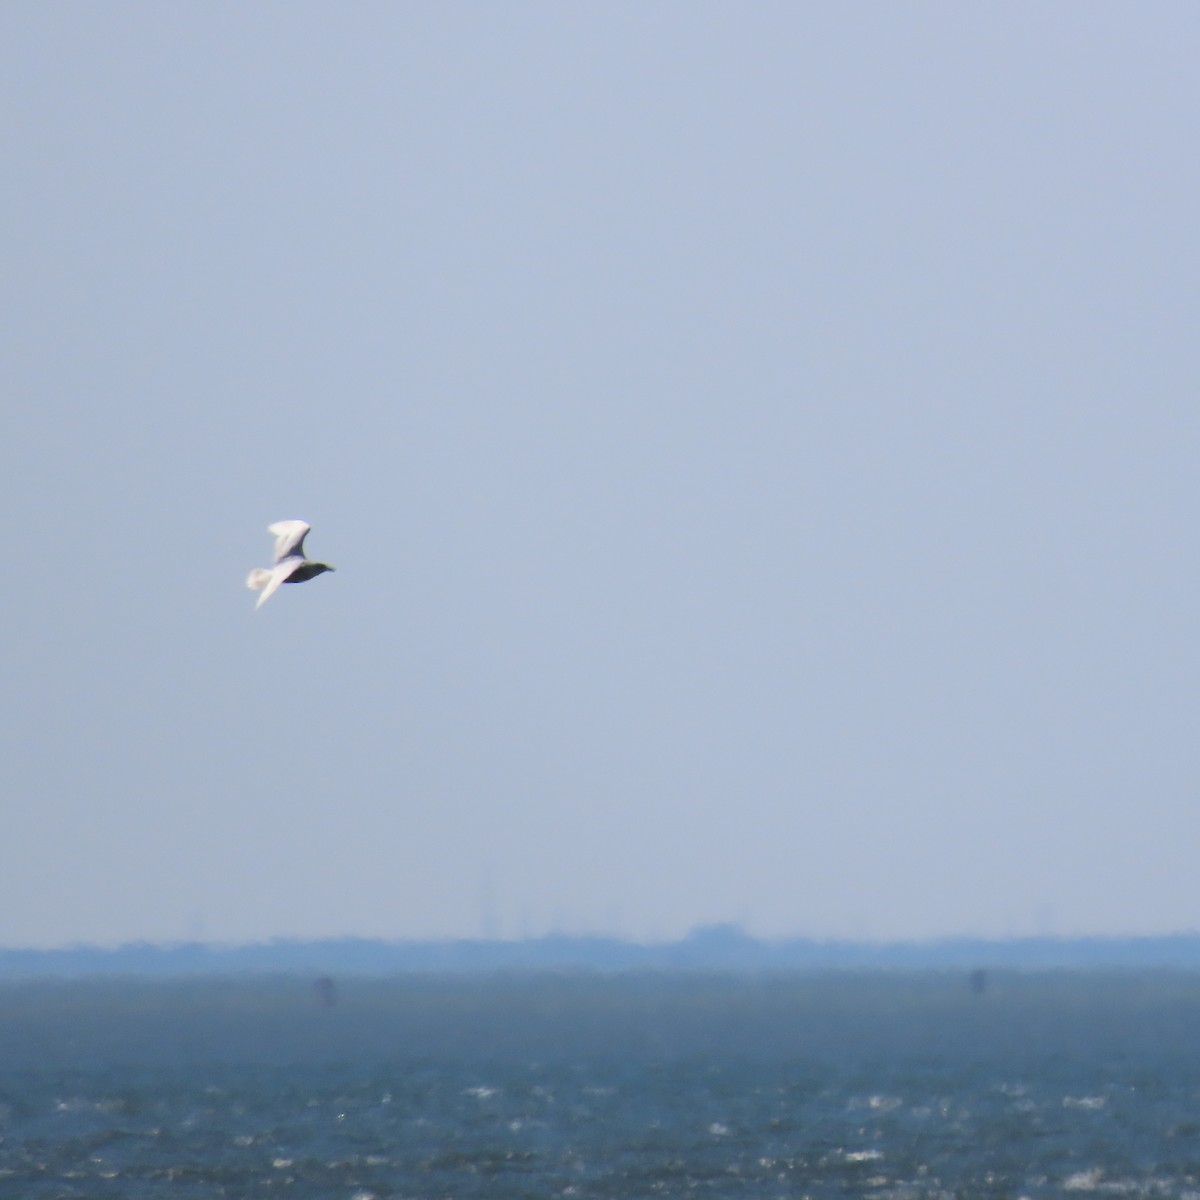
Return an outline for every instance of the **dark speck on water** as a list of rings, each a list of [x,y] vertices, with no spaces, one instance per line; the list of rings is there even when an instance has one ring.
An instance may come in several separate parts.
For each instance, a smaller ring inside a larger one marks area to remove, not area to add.
[[[102,1200],[108,1197],[599,1197],[696,1196],[1060,1197],[1083,1193],[1200,1199],[1200,974],[1001,973],[977,979],[960,973],[780,975],[590,974],[356,978],[313,978],[29,981],[0,983],[0,1197]]]

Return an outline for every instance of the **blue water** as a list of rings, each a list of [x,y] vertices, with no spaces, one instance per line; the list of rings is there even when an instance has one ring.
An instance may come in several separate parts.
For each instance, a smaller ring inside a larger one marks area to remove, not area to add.
[[[340,980],[316,989],[312,980],[0,983],[0,1197],[547,1197],[1020,1197],[1139,1195],[1200,1199],[1200,975],[995,975],[979,994],[956,974],[753,978],[552,976],[457,979]]]

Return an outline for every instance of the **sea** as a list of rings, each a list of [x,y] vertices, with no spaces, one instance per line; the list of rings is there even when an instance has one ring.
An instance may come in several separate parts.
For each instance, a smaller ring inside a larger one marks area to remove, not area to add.
[[[787,974],[539,972],[469,976],[0,980],[0,1196],[7,1200],[302,1197],[362,1200],[409,1197],[838,1197],[919,1198],[1145,1196],[1200,1200],[1200,974],[1184,972],[976,971]]]

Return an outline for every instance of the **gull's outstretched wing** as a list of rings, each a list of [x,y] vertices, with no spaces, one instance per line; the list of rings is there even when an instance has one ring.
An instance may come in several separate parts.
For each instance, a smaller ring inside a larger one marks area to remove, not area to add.
[[[261,591],[255,606],[256,609],[269,599],[301,564],[303,560],[299,556],[294,556],[290,559],[276,565],[269,573],[269,579],[263,584],[255,583],[253,573],[248,583],[250,587],[261,586]]]
[[[275,560],[277,564],[291,556],[303,557],[303,541],[311,526],[301,520],[284,520],[268,526],[268,532],[276,535]]]

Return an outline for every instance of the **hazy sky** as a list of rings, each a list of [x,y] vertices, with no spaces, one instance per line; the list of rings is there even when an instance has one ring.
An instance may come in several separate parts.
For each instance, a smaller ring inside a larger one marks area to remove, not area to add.
[[[412,937],[594,931],[655,940],[728,919],[762,934],[874,938],[1200,929],[1200,567],[1197,554],[1200,10],[1194,4],[408,3],[15,3],[0,8],[3,582],[0,945],[341,935]],[[244,576],[271,559],[271,520],[311,521],[308,550],[339,569],[255,607]]]

